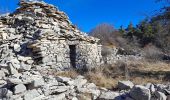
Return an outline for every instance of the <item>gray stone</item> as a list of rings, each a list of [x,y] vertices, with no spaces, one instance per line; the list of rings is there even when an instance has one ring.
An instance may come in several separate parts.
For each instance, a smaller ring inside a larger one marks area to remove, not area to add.
[[[119,81],[118,84],[118,88],[121,90],[125,90],[130,89],[135,85],[130,81]]]
[[[6,95],[6,96],[9,100],[10,98],[13,94],[13,92],[9,90],[8,91]]]
[[[97,98],[100,94],[101,93],[100,90],[96,89],[94,89],[82,88],[78,87],[77,90],[79,92],[84,94],[89,93],[87,94],[92,94],[93,98],[93,99],[97,99]]]
[[[8,92],[9,91],[5,88],[0,88],[0,100],[2,98],[6,98],[6,96]]]
[[[166,86],[162,84],[158,84],[156,85],[157,91],[164,92],[164,88],[165,90],[167,86]]]
[[[29,64],[32,65],[34,61],[32,60],[28,60],[26,61],[28,65]]]
[[[69,91],[69,87],[67,86],[58,86],[54,91],[58,93],[62,93],[67,91],[68,89]]]
[[[156,90],[153,84],[150,86],[150,89],[151,93],[154,93]]]
[[[9,63],[9,70],[10,74],[15,75],[13,74],[18,74],[18,71],[13,67],[12,63]]]
[[[20,45],[18,44],[14,44],[14,50],[15,52],[19,52],[21,49]]]
[[[6,76],[5,75],[4,71],[0,70],[0,79],[2,79]]]
[[[77,97],[73,97],[72,100],[78,100],[78,98]]]
[[[66,96],[65,93],[63,93],[55,96],[58,97],[54,99],[61,100],[66,100]]]
[[[23,83],[21,79],[15,78],[8,78],[7,82],[8,80],[8,83],[16,84],[19,84]]]
[[[81,87],[87,83],[87,80],[85,79],[78,79],[80,78],[76,79],[73,81],[73,85],[79,87]]]
[[[119,94],[115,92],[105,92],[103,93],[99,96],[99,100],[112,100],[116,99],[117,96],[118,98]]]
[[[32,87],[35,87],[36,88],[44,85],[45,83],[43,78],[39,78],[41,79],[37,79],[32,82]]]
[[[169,95],[170,95],[170,90],[168,89],[164,89],[165,93]]]
[[[125,100],[135,100],[129,97],[126,97]]]
[[[89,89],[94,89],[98,87],[93,83],[88,83],[84,86]]]
[[[56,79],[58,82],[68,82],[72,79],[70,78],[59,76],[57,76]]]
[[[146,86],[146,88],[150,89],[151,93],[154,93],[156,91],[155,86],[151,83],[147,83]]]
[[[25,95],[24,96],[24,100],[32,100],[37,97],[40,96],[40,95],[36,89],[31,90],[27,91]]]
[[[3,68],[5,68],[9,66],[6,64],[1,64],[0,62],[0,67]]]
[[[158,91],[157,90],[155,94],[158,99],[156,100],[167,100],[167,96],[163,93]]]
[[[139,85],[135,85],[132,89],[131,91],[130,89],[130,93],[129,93],[132,98],[136,100],[150,100],[151,99],[151,95],[150,90],[143,86]]]
[[[28,65],[23,62],[20,63],[21,68],[19,68],[26,71],[31,69],[31,65]]]
[[[26,89],[25,85],[21,84],[19,84],[15,86],[14,89],[14,94],[18,94],[26,91]]]
[[[5,80],[0,80],[0,88],[5,86],[7,83]]]

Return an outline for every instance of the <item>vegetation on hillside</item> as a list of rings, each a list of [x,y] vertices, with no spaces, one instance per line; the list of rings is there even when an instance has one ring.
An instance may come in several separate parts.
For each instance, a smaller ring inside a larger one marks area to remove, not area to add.
[[[154,46],[159,49],[155,49],[160,51],[168,54],[169,52],[170,54],[170,4],[169,0],[157,0],[160,2],[166,2],[166,5],[162,8],[161,8],[159,12],[155,13],[151,18],[147,18],[141,21],[138,25],[134,26],[133,23],[129,23],[128,27],[124,28],[122,26],[117,30],[111,25],[106,23],[99,25],[90,32],[91,35],[101,39],[101,44],[109,46],[113,46],[111,45],[122,47],[126,49],[142,49],[148,46],[148,45],[152,47]]]

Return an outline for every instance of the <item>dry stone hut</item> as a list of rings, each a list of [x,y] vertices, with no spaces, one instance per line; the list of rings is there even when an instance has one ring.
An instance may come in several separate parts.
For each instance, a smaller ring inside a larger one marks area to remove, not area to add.
[[[71,23],[65,13],[60,11],[52,5],[37,1],[27,1],[21,0],[19,4],[20,6],[16,11],[8,15],[2,16],[0,18],[0,66],[8,66],[12,69],[11,73],[15,73],[18,69],[24,70],[28,70],[33,67],[38,68],[54,68],[58,70],[62,70],[69,69],[73,67],[78,69],[95,67],[100,65],[102,61],[101,52],[101,46],[97,44],[99,39],[91,37],[80,31],[73,25]]]

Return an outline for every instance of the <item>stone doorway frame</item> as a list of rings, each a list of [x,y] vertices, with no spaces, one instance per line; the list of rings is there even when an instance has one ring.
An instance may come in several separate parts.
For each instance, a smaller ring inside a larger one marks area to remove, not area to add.
[[[70,63],[71,67],[76,68],[76,55],[77,57],[76,50],[76,45],[69,45],[70,54],[69,52],[70,58]]]

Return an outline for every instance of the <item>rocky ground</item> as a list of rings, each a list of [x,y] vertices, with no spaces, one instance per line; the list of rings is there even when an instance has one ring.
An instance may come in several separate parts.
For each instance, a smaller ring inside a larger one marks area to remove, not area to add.
[[[5,76],[7,72],[5,70],[1,70],[0,73],[0,98],[3,100],[170,100],[170,85],[168,84],[165,85],[161,84],[153,84],[149,83],[145,85],[135,85],[130,81],[121,81],[119,82],[117,87],[118,87],[117,91],[108,90],[108,89],[100,87],[98,87],[93,83],[88,83],[88,81],[82,76],[77,76],[77,77],[73,79],[73,78],[43,74],[42,74],[38,71],[33,70],[19,73],[8,77]]]

